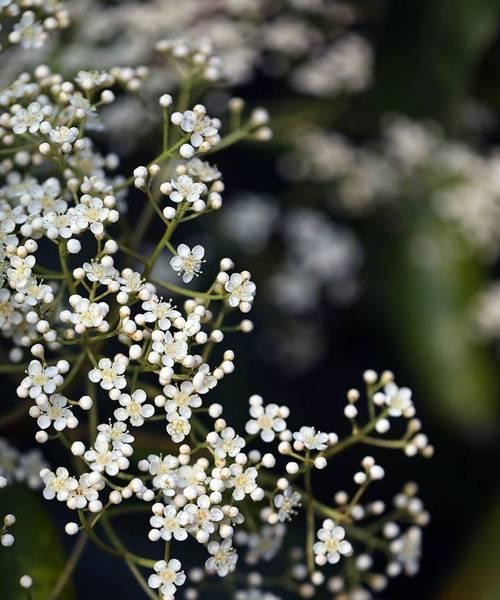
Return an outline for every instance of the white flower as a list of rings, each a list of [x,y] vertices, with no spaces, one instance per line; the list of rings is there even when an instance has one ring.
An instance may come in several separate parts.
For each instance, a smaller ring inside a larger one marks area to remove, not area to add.
[[[84,509],[88,504],[90,502],[98,500],[99,496],[99,491],[103,489],[105,485],[105,483],[101,475],[96,472],[82,474],[79,479],[77,488],[71,491],[67,501],[67,506],[71,509]]]
[[[84,263],[83,266],[87,279],[92,282],[97,282],[103,285],[108,285],[117,279],[119,272],[113,265],[112,261],[102,259],[101,261],[93,261],[90,263]],[[111,257],[105,257],[108,259]]]
[[[180,415],[176,412],[169,412],[167,415],[168,424],[166,430],[171,437],[173,442],[178,443],[184,440],[191,430],[191,426],[188,420],[184,417]]]
[[[148,585],[153,589],[159,589],[165,600],[171,600],[175,595],[177,588],[185,583],[186,577],[184,573],[181,569],[181,564],[179,560],[175,559],[171,559],[168,563],[164,560],[161,560],[155,563],[154,568],[156,574],[150,575],[148,579]]]
[[[60,386],[63,382],[63,377],[61,376],[57,367],[53,366],[44,367],[38,360],[31,360],[28,366],[27,375],[21,382],[21,387],[29,390],[29,396],[34,399],[38,398],[42,393],[53,394],[58,386]]]
[[[345,534],[345,530],[341,527],[336,525],[330,518],[323,522],[322,528],[318,531],[317,536],[319,541],[314,544],[313,548],[315,555],[315,560],[318,565],[325,565],[326,563],[335,564],[340,561],[341,555],[349,556],[353,550],[351,545],[348,541],[344,540]]]
[[[392,553],[396,555],[396,559],[402,564],[407,575],[414,575],[418,572],[421,553],[422,536],[422,532],[420,528],[416,526],[412,526],[400,537],[391,542],[390,548]]]
[[[286,429],[286,421],[281,417],[284,413],[282,408],[275,404],[269,404],[263,407],[262,403],[253,403],[250,408],[250,416],[254,418],[250,420],[246,423],[246,432],[252,435],[259,433],[262,440],[269,443],[275,439],[276,433],[280,433]]]
[[[48,429],[52,423],[56,431],[63,431],[66,427],[73,428],[78,425],[78,421],[74,416],[71,410],[68,406],[67,398],[60,394],[53,394],[41,404],[31,407],[41,414],[37,419],[37,424],[39,428],[43,430]]]
[[[99,383],[102,388],[108,391],[114,388],[119,389],[125,388],[126,384],[126,380],[124,375],[128,364],[127,358],[122,355],[116,355],[112,362],[110,358],[103,358],[98,361],[98,366],[90,371],[88,375],[90,381],[94,383]]]
[[[147,460],[148,470],[151,475],[153,475],[152,484],[155,489],[162,490],[166,496],[175,496],[176,478],[176,471],[179,466],[178,460],[175,456],[167,455],[162,458],[156,455],[149,455]]]
[[[8,276],[10,286],[20,291],[28,282],[32,274],[32,270],[35,265],[36,259],[32,254],[23,259],[16,255],[10,257],[10,267],[7,271],[7,278]]]
[[[222,175],[220,171],[215,167],[211,165],[207,162],[205,162],[196,157],[187,162],[187,167],[189,175],[195,177],[201,181],[206,183],[220,179]]]
[[[119,401],[121,408],[114,410],[114,415],[117,420],[122,421],[129,419],[131,425],[138,427],[143,425],[145,419],[151,417],[154,413],[154,406],[150,404],[144,404],[147,398],[145,391],[141,389],[136,389],[131,396],[128,394],[120,394]]]
[[[146,323],[156,323],[160,329],[166,331],[171,327],[172,321],[181,316],[181,313],[173,307],[170,301],[166,302],[156,297],[142,303],[142,308],[145,312],[143,316]]]
[[[12,130],[17,134],[23,134],[28,131],[32,134],[38,132],[40,125],[45,118],[51,114],[52,110],[51,106],[49,105],[42,106],[39,102],[31,102],[26,109],[21,107],[15,111],[11,121]]]
[[[30,49],[40,48],[45,42],[47,38],[47,33],[40,22],[36,20],[36,15],[32,10],[23,12],[20,20],[14,25],[13,30],[9,36],[9,41],[12,43],[20,43],[23,48]]]
[[[84,455],[85,460],[93,471],[100,472],[105,471],[108,475],[115,476],[121,470],[128,468],[129,462],[127,458],[123,456],[122,452],[109,448],[109,445],[103,439],[98,437],[95,442],[94,447],[86,451]]]
[[[243,304],[241,307],[247,309],[253,301],[255,295],[256,289],[255,283],[244,277],[239,273],[233,273],[229,279],[225,284],[225,289],[230,293],[228,300],[229,304],[233,307],[237,307]]]
[[[233,498],[237,501],[242,501],[246,495],[250,494],[258,488],[256,481],[258,473],[257,469],[253,467],[245,468],[236,462],[229,467],[230,474],[230,478],[228,482],[230,488],[234,488],[232,494]]]
[[[397,417],[404,415],[410,411],[411,414],[413,406],[411,396],[412,398],[412,391],[406,387],[399,388],[396,384],[391,382],[385,386],[384,390],[385,394],[385,402],[388,407],[388,412],[390,416]]]
[[[187,175],[181,175],[176,180],[172,180],[171,184],[174,189],[170,194],[170,198],[174,203],[179,203],[185,200],[188,202],[193,203],[199,199],[201,195],[205,192],[207,188],[204,183],[195,182]]]
[[[97,428],[99,432],[98,434],[98,438],[106,443],[111,445],[113,449],[118,451],[127,456],[131,456],[133,452],[133,449],[131,445],[134,441],[134,438],[128,431],[126,423],[121,421],[117,421],[111,424],[100,424]]]
[[[70,476],[68,470],[63,467],[58,467],[55,473],[47,469],[42,470],[40,474],[45,486],[43,493],[44,498],[49,500],[57,497],[57,500],[62,501],[66,501],[71,493],[78,487],[78,483],[76,479]]]
[[[314,427],[303,426],[299,431],[293,434],[294,439],[304,444],[305,448],[309,450],[314,450],[321,451],[325,450],[328,446],[329,437],[327,433],[316,431]]]
[[[170,384],[164,387],[163,390],[165,394],[169,399],[165,406],[166,413],[176,412],[183,417],[190,418],[192,413],[191,408],[198,408],[202,405],[202,401],[199,395],[195,393],[193,383],[189,381],[183,381],[179,387]]]
[[[172,539],[172,536],[175,540],[182,541],[188,538],[188,534],[186,527],[189,521],[189,515],[182,510],[178,511],[176,507],[172,505],[164,506],[160,504],[156,504],[153,508],[155,514],[150,519],[150,526],[159,530],[161,539],[168,541]],[[161,506],[163,507],[160,513]]]
[[[195,390],[200,394],[205,394],[217,385],[217,380],[210,372],[210,368],[208,364],[204,363],[199,368],[197,372],[193,378],[193,385]]]
[[[228,456],[234,458],[246,445],[245,441],[241,436],[237,435],[234,429],[230,427],[225,427],[220,433],[212,432],[207,436],[207,441],[214,450],[215,456],[220,459],[224,459]]]
[[[174,124],[180,125],[181,129],[187,133],[191,133],[190,142],[194,148],[198,148],[204,141],[208,142],[211,146],[216,144],[220,139],[218,132],[221,122],[217,119],[213,119],[207,116],[205,107],[201,105],[197,105],[194,110],[187,110],[183,113],[173,113],[171,119]]]
[[[189,516],[189,530],[196,536],[201,530],[203,537],[198,541],[208,541],[208,536],[214,533],[215,529],[215,524],[220,522],[224,517],[223,511],[217,506],[211,507],[210,497],[204,494],[198,497],[196,504],[191,503],[184,507],[184,512]]]
[[[278,511],[278,517],[281,522],[283,522],[291,519],[293,515],[298,511],[294,510],[301,505],[301,495],[293,490],[290,485],[283,493],[275,496],[274,500],[274,504]]]
[[[176,362],[181,362],[187,356],[188,346],[184,333],[178,332],[174,336],[167,330],[164,335],[163,341],[157,341],[152,344],[152,349],[156,352],[161,355],[162,364],[167,367],[173,367]]]
[[[67,319],[76,326],[75,329],[78,332],[82,332],[86,329],[99,327],[105,323],[105,317],[109,311],[109,305],[104,302],[95,303],[76,294],[69,297],[69,301],[73,308],[73,312],[63,311],[60,316],[63,321]]]
[[[198,276],[201,272],[201,265],[204,261],[203,258],[206,250],[200,245],[196,245],[191,249],[185,244],[180,244],[177,249],[177,255],[171,258],[170,264],[174,271],[178,272],[179,275],[183,273],[183,278],[184,283],[189,283],[195,275]]]
[[[50,130],[49,135],[50,139],[55,143],[61,145],[67,143],[71,144],[77,139],[79,132],[78,128],[74,127],[69,128],[66,126],[58,126]]]
[[[101,198],[91,196],[86,194],[80,198],[80,203],[74,208],[75,226],[78,232],[82,232],[89,228],[95,236],[101,236],[104,231],[104,222],[116,222],[118,219],[118,211],[107,208]]]
[[[214,541],[209,543],[207,547],[208,551],[212,556],[205,562],[206,569],[210,572],[216,572],[221,577],[225,577],[229,573],[234,571],[238,560],[238,556],[235,550],[232,546],[232,541],[230,537],[219,543]]]

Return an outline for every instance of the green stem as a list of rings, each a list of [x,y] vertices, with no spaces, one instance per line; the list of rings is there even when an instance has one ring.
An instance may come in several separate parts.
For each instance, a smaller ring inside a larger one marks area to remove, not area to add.
[[[64,568],[59,577],[54,587],[45,600],[55,600],[60,595],[75,569],[81,557],[87,543],[88,539],[84,532],[81,532],[78,537]]]

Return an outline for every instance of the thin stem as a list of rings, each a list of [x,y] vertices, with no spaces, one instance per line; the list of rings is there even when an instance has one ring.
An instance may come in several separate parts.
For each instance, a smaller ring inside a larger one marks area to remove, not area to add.
[[[88,539],[84,532],[81,532],[78,537],[76,542],[73,547],[69,557],[62,572],[61,573],[54,587],[45,600],[55,600],[60,595],[75,569],[81,557],[87,543]]]
[[[314,556],[313,549],[315,533],[314,524],[314,498],[312,486],[311,469],[312,471],[310,464],[304,474],[305,487],[307,500],[306,513],[306,550],[307,566],[310,575],[314,572]]]

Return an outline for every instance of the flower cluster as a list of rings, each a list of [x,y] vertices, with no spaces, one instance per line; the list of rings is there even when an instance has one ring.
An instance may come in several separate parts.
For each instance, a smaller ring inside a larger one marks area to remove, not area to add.
[[[351,428],[346,438],[312,425],[296,425],[289,408],[253,394],[242,422],[228,417],[222,404],[214,401],[217,386],[234,371],[236,354],[227,341],[231,333],[252,331],[253,323],[247,318],[257,294],[251,272],[237,269],[234,261],[226,256],[217,265],[201,244],[187,245],[181,226],[221,207],[224,187],[219,169],[204,158],[243,139],[266,141],[271,135],[266,110],[255,108],[245,120],[243,101],[233,98],[228,101],[229,124],[210,116],[205,104],[191,104],[192,85],[215,78],[219,62],[208,49],[173,41],[166,52],[186,67],[175,111],[171,95],[160,95],[158,111],[163,120],[161,150],[146,164],[137,166],[129,177],[111,174],[119,165],[118,157],[100,153],[97,131],[101,107],[145,86],[149,70],[139,67],[80,72],[68,79],[44,66],[22,74],[0,93],[0,143],[3,151],[0,209],[0,330],[12,363],[4,370],[13,375],[25,372],[17,381],[17,396],[36,423],[35,441],[60,445],[71,459],[49,468],[33,452],[16,468],[17,452],[2,446],[1,484],[13,478],[41,487],[44,499],[64,503],[72,517],[65,525],[67,535],[85,534],[104,551],[121,557],[148,596],[171,600],[188,581],[201,587],[204,577],[231,577],[241,561],[251,566],[270,561],[282,550],[290,523],[305,517],[305,553],[294,550],[285,577],[249,578],[247,589],[238,590],[239,598],[272,597],[284,586],[300,597],[310,597],[325,584],[332,591],[362,583],[375,589],[385,577],[416,572],[421,531],[428,518],[412,484],[395,498],[395,512],[384,517],[384,502],[361,502],[369,487],[384,476],[383,468],[367,455],[354,477],[355,493],[337,492],[335,508],[318,499],[313,484],[318,471],[324,471],[339,453],[356,444],[400,449],[408,456],[431,456],[433,451],[416,418],[410,389],[397,386],[391,373],[365,372],[366,407],[358,390],[349,390],[344,413]],[[144,557],[123,543],[114,522],[139,513],[147,515],[149,539],[163,546],[156,556]],[[329,261],[333,239],[325,230],[315,244],[310,230],[302,238],[299,262],[319,278],[331,276]],[[384,572],[373,585],[371,550],[390,558]],[[127,205],[139,197],[144,205],[136,227],[126,222]],[[203,568],[179,560],[197,546],[203,556]],[[8,514],[2,530],[2,545],[10,545],[13,520]],[[329,578],[328,566],[340,563],[337,579]],[[31,587],[31,577],[24,576],[20,585]],[[196,590],[188,586],[186,593],[196,599]],[[165,276],[160,272],[161,260],[168,268]],[[272,37],[273,46],[279,47],[279,36]],[[157,240],[150,250],[145,239]]]

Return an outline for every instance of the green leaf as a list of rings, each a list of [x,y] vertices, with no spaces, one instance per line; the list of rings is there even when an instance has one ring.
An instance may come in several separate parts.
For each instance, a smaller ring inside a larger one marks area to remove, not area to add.
[[[0,548],[0,600],[26,600],[27,596],[19,584],[20,576],[27,574],[34,580],[31,590],[33,600],[45,600],[54,586],[65,563],[64,552],[51,517],[41,496],[35,492],[20,486],[13,486],[0,490],[0,516],[10,512],[16,516],[16,523],[12,529],[15,539],[15,545],[9,548]],[[69,600],[74,597],[72,590],[66,588],[59,598]]]

